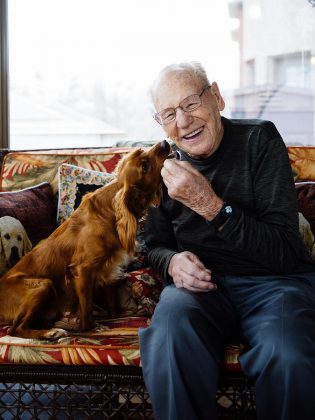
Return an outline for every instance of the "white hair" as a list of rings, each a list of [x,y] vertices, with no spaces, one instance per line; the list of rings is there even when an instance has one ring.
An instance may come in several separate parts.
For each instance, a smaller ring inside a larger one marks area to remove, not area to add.
[[[154,103],[155,98],[158,87],[162,79],[168,75],[172,73],[185,73],[190,75],[201,82],[201,84],[205,86],[210,84],[208,77],[204,68],[199,62],[195,61],[188,62],[176,63],[169,65],[162,69],[153,83],[150,90],[150,94],[152,102]]]

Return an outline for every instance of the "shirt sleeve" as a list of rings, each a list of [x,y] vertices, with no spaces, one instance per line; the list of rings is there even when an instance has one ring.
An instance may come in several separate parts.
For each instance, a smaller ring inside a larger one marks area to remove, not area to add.
[[[274,127],[271,131],[262,128],[254,146],[248,147],[251,154],[252,168],[252,182],[254,194],[254,209],[251,213],[239,208],[233,208],[233,215],[218,233],[219,237],[241,252],[246,254],[259,265],[267,268],[273,273],[288,273],[293,272],[301,256],[303,245],[299,235],[296,196],[293,177],[286,147],[281,137],[269,138],[271,134],[277,131],[272,123],[267,123]]]
[[[171,222],[161,206],[149,209],[145,226],[145,237],[148,250],[148,258],[149,264],[153,266],[158,271],[162,278],[167,283],[171,283],[172,279],[168,272],[168,267],[172,256],[178,252],[176,239],[175,239]]]

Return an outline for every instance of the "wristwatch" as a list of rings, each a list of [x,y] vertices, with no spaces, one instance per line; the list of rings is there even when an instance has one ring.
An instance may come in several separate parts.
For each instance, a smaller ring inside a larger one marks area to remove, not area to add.
[[[222,207],[215,217],[211,221],[207,221],[207,223],[218,229],[231,217],[233,213],[233,207],[225,202],[224,203]]]

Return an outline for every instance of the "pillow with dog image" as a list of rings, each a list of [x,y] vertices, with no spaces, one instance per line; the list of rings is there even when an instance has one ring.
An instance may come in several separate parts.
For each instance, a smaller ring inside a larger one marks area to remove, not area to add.
[[[302,237],[304,243],[309,251],[310,254],[315,258],[315,204],[315,182],[300,182],[295,184],[295,185],[299,215],[299,230]]]
[[[0,192],[0,274],[2,275],[10,268],[28,251],[41,240],[47,237],[53,232],[57,225],[55,220],[56,208],[53,192],[49,183],[46,182],[30,188],[16,191],[4,192]]]

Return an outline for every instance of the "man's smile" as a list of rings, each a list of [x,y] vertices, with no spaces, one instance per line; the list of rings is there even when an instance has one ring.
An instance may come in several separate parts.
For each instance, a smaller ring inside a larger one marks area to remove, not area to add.
[[[192,140],[196,139],[199,135],[200,134],[203,132],[204,127],[203,126],[199,128],[183,136],[182,135],[182,139],[187,140]]]

